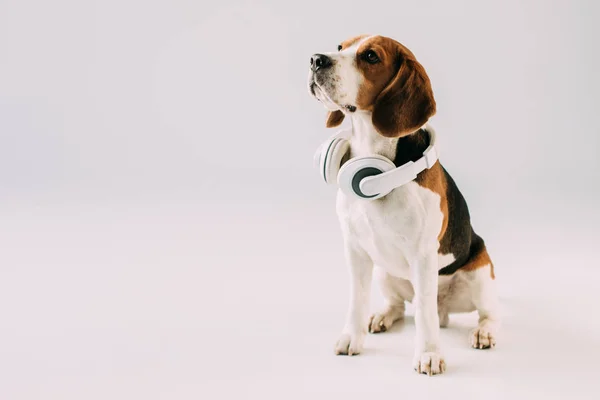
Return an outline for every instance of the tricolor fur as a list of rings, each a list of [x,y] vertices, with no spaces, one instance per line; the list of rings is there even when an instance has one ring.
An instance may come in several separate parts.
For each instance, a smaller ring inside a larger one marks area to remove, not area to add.
[[[440,345],[439,328],[448,324],[448,314],[477,311],[480,317],[478,327],[469,334],[470,346],[480,349],[494,347],[500,322],[493,265],[482,238],[476,234],[471,224],[467,203],[450,175],[439,161],[433,167],[420,173],[416,179],[380,199],[369,201],[350,198],[338,191],[336,208],[342,230],[346,260],[351,273],[351,296],[345,325],[335,348],[336,354],[353,355],[361,353],[365,334],[386,331],[397,320],[404,318],[405,300],[415,304],[416,339],[413,366],[417,371],[431,375],[444,372],[445,364]],[[339,126],[346,116],[352,120],[352,133],[348,158],[376,154],[388,157],[396,166],[419,159],[428,144],[428,134],[421,128],[436,113],[436,105],[429,77],[412,52],[395,40],[380,36],[358,36],[342,43],[337,52],[315,54],[312,59],[308,85],[310,93],[328,109],[327,127]],[[379,267],[381,287],[386,303],[382,310],[369,316],[370,286],[375,266]]]

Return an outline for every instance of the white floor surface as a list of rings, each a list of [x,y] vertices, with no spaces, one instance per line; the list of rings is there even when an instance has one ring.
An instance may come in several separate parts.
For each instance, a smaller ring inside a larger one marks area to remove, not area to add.
[[[450,326],[441,333],[448,369],[444,376],[419,376],[410,368],[414,338],[413,309],[409,307],[406,322],[381,335],[369,335],[362,355],[351,358],[333,355],[333,346],[342,326],[348,297],[348,275],[343,262],[332,193],[309,189],[323,196],[314,199],[300,193],[271,191],[265,194],[250,184],[240,189],[222,187],[223,194],[208,200],[195,196],[161,194],[122,197],[80,192],[69,195],[16,197],[5,202],[0,217],[0,400],[41,399],[171,399],[470,399],[599,399],[600,342],[598,237],[591,234],[599,218],[595,213],[572,223],[532,218],[539,225],[516,225],[511,218],[503,218],[483,234],[495,259],[505,319],[496,350],[479,351],[468,348],[466,332],[476,324],[476,314],[452,316]],[[376,287],[372,308],[382,301]]]

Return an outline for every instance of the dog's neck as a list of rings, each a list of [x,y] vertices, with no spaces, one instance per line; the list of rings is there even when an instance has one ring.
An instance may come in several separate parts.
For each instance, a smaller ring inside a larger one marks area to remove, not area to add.
[[[396,151],[398,138],[386,138],[378,133],[372,123],[371,118],[371,112],[357,111],[350,115],[352,124],[352,136],[350,140],[350,157],[361,157],[376,154],[383,156],[394,162],[396,155]]]
[[[397,166],[402,165],[410,161],[416,161],[422,156],[429,143],[429,138],[427,132],[421,129],[400,138],[387,138],[378,133],[372,122],[372,117],[370,112],[358,111],[350,115],[352,124],[352,135],[350,141],[350,157],[360,157],[375,154],[383,156],[389,159]]]

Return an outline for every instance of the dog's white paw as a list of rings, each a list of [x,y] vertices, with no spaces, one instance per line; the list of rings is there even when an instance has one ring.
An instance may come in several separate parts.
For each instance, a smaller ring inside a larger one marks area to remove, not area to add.
[[[444,373],[446,369],[446,365],[443,357],[439,353],[435,352],[425,352],[416,354],[413,362],[414,368],[419,374],[426,374],[430,376]]]
[[[495,347],[496,343],[495,330],[488,326],[484,322],[475,329],[470,332],[469,337],[469,342],[471,346],[476,349],[487,349]]]
[[[360,354],[363,348],[365,334],[342,334],[336,343],[335,348],[335,355],[346,355],[351,356]]]
[[[391,328],[394,322],[404,318],[404,305],[402,304],[401,306],[397,306],[393,307],[388,306],[379,312],[372,315],[370,318],[368,330],[371,333],[377,333],[384,332]]]
[[[387,314],[379,314],[379,313],[371,316],[369,324],[369,333],[378,333],[387,331],[393,324],[393,320],[391,316]]]

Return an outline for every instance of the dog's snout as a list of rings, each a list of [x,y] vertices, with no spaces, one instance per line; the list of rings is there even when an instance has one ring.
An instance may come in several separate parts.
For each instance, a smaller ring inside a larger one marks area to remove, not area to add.
[[[331,59],[327,56],[322,54],[314,54],[311,58],[310,62],[311,68],[314,72],[315,72],[320,69],[324,69],[332,65]]]

